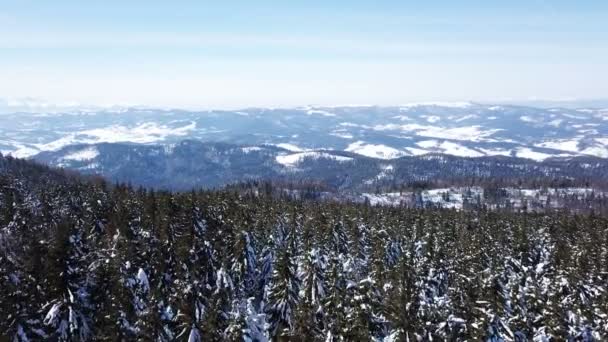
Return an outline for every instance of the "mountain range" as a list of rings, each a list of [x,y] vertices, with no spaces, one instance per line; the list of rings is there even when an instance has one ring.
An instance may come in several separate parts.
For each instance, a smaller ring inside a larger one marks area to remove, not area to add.
[[[524,106],[479,104],[467,102],[451,103],[417,103],[394,107],[362,106],[282,108],[252,108],[237,110],[186,111],[182,110],[114,107],[105,109],[76,107],[70,110],[24,111],[2,114],[0,128],[0,153],[29,158],[43,151],[55,151],[72,144],[116,143],[159,144],[169,146],[186,139],[254,146],[272,144],[297,152],[324,149],[350,152],[369,157],[384,159],[439,153],[467,157],[494,156],[513,156],[538,160],[559,156],[594,156],[604,158],[608,157],[608,109],[537,108]]]
[[[104,176],[112,180],[151,187],[183,190],[198,187],[211,188],[248,180],[319,181],[337,190],[369,190],[374,187],[395,188],[397,184],[425,181],[449,180],[453,183],[472,177],[489,179],[498,177],[520,182],[524,178],[546,177],[553,180],[569,180],[581,185],[590,181],[597,183],[604,179],[608,153],[608,109],[535,108],[527,106],[458,103],[418,103],[392,107],[360,106],[281,108],[251,108],[240,110],[195,111],[141,108],[28,107],[16,112],[0,114],[0,150],[2,154],[35,159],[46,164]]]
[[[157,144],[109,143],[69,145],[56,151],[41,152],[34,157],[37,161],[53,166],[76,170],[85,174],[97,174],[117,182],[127,182],[141,186],[177,190],[187,190],[200,187],[213,188],[250,180],[266,180],[302,183],[306,182],[321,183],[336,191],[370,191],[378,188],[395,189],[401,185],[422,182],[469,185],[492,181],[509,185],[526,183],[537,186],[536,180],[542,180],[547,185],[555,181],[572,185],[604,187],[608,176],[608,159],[588,156],[549,158],[541,162],[522,158],[497,156],[471,158],[439,154],[428,154],[417,156],[405,156],[389,160],[364,156],[353,152],[321,149],[317,150],[293,151],[290,146],[261,145],[251,146],[185,140],[178,143],[165,145]]]

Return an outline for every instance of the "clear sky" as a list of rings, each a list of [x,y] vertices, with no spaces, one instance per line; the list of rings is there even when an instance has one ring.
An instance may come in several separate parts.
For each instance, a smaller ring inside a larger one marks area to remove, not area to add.
[[[316,1],[144,1],[124,0],[50,1],[0,0],[0,98],[36,97],[55,102],[76,102],[101,105],[118,104],[188,107],[293,106],[308,104],[398,104],[416,101],[516,101],[534,99],[566,100],[608,97],[608,1],[515,0],[507,1]]]

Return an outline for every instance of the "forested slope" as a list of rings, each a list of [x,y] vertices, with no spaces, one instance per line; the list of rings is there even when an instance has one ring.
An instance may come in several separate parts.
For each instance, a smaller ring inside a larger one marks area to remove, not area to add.
[[[0,157],[0,334],[13,340],[114,341],[118,340],[259,341],[269,340],[312,341],[517,340],[604,340],[608,338],[608,219],[597,216],[514,214],[481,211],[425,210],[304,201],[279,200],[268,196],[242,196],[232,191],[174,193],[139,190],[121,186],[107,187],[104,182],[71,176],[27,162]]]

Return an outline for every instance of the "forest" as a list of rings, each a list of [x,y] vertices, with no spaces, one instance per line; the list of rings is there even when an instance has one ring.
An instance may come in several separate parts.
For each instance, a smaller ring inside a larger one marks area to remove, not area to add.
[[[608,339],[608,217],[591,212],[586,214],[446,210],[374,206],[364,204],[279,198],[262,192],[244,194],[233,189],[183,192],[156,191],[106,182],[96,177],[83,177],[22,160],[0,157],[0,340],[17,341],[345,341],[602,341]]]

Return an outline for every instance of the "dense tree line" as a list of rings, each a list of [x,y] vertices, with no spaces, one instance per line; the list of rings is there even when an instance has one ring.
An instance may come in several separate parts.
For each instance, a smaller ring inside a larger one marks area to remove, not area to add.
[[[566,340],[599,341],[608,339],[608,219],[593,215],[515,214],[484,211],[422,210],[282,199],[253,192],[245,196],[236,191],[157,192],[123,186],[109,186],[100,180],[85,180],[24,161],[0,158],[0,335],[15,341],[42,340],[79,341],[151,340],[166,341],[391,341],[440,340],[537,341]]]

